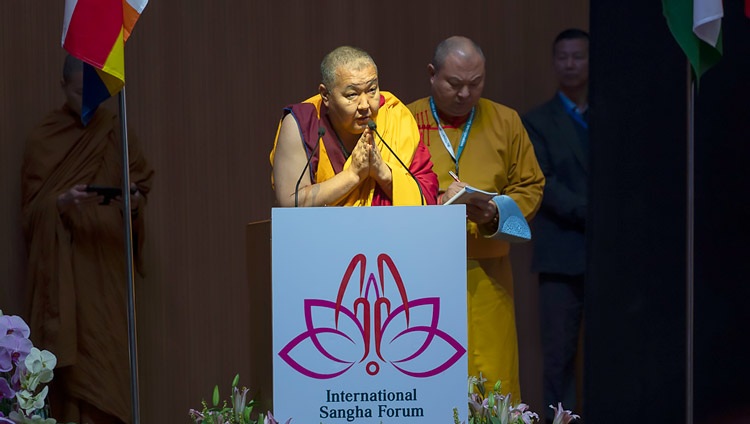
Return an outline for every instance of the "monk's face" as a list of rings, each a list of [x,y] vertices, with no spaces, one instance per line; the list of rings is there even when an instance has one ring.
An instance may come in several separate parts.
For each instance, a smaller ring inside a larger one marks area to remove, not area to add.
[[[368,63],[358,66],[342,66],[337,69],[333,88],[320,84],[320,93],[328,110],[328,115],[335,130],[342,138],[346,135],[359,135],[367,128],[369,119],[375,120],[380,106],[380,97],[377,70],[373,64]]]
[[[430,75],[431,91],[437,109],[451,117],[462,117],[467,115],[478,102],[482,94],[485,78],[485,62],[481,55],[475,52],[468,53],[460,52],[453,52],[448,54],[441,68],[437,71],[431,63],[427,68]]]
[[[74,72],[67,78],[69,79],[61,81],[62,88],[66,98],[66,104],[70,107],[80,116],[82,109],[83,74],[83,72]]]

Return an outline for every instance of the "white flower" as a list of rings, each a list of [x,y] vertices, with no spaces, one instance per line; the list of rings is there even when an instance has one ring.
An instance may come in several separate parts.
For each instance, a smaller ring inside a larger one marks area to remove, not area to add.
[[[531,424],[539,418],[537,414],[528,410],[528,405],[524,403],[521,403],[511,410],[511,420],[514,422],[521,422],[525,424]]]
[[[240,390],[235,387],[233,389],[233,409],[234,415],[236,420],[241,420],[246,406],[246,399],[248,391],[247,387]]]
[[[500,423],[508,423],[511,408],[510,403],[510,394],[505,395],[501,395],[494,393],[495,404],[495,408],[494,413],[499,419]]]
[[[55,355],[46,350],[42,351],[34,347],[24,361],[27,369],[31,372],[36,374],[40,374],[40,381],[43,383],[48,383],[52,378],[52,370],[56,365],[57,360]]]
[[[35,348],[29,339],[30,331],[28,326],[23,319],[17,316],[5,316],[0,310],[0,370],[3,374],[0,378],[0,397],[3,401],[3,411],[9,412],[9,417],[0,414],[0,422],[12,422],[18,424],[56,424],[56,420],[52,418],[46,418],[44,411],[45,401],[50,388],[42,387],[42,383],[49,383],[53,378],[53,369],[56,365],[58,359],[52,353]]]
[[[555,411],[554,421],[553,419],[553,424],[567,424],[574,420],[578,419],[581,417],[575,414],[572,414],[572,411],[564,409],[560,402],[556,408],[552,405],[548,405]]]
[[[477,377],[473,376],[469,376],[468,379],[468,392],[469,394],[473,393],[476,385],[477,385],[478,381]]]
[[[27,390],[23,390],[16,393],[16,399],[18,402],[19,407],[25,411],[27,415],[31,415],[35,410],[40,409],[44,407],[44,401],[48,392],[48,388],[46,385],[39,393],[35,395]]]
[[[39,383],[49,383],[53,378],[53,369],[56,365],[57,360],[54,354],[46,350],[41,351],[34,346],[24,361],[24,365],[27,371],[22,375],[22,386],[31,391],[35,391]]]

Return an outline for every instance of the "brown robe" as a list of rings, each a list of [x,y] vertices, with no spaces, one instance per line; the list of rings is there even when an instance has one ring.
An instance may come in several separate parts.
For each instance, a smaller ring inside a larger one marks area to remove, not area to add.
[[[60,213],[57,207],[57,197],[77,184],[121,187],[122,173],[119,122],[113,114],[100,107],[87,127],[83,127],[77,114],[66,106],[50,114],[31,134],[26,145],[22,170],[23,227],[29,254],[28,278],[31,337],[36,346],[49,350],[57,356],[58,362],[50,394],[53,404],[64,405],[73,411],[51,411],[58,420],[78,422],[78,408],[92,406],[125,422],[130,422],[129,361],[127,327],[127,291],[122,214],[117,202],[107,206],[94,203]],[[129,138],[130,177],[144,197],[133,219],[134,260],[138,265],[144,232],[142,208],[151,186],[153,171],[146,162],[134,138]]]

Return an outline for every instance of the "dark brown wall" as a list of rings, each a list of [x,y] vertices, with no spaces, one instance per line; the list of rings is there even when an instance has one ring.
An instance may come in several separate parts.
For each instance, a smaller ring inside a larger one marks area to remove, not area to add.
[[[436,43],[453,33],[471,36],[483,46],[487,60],[488,79],[484,96],[524,111],[550,96],[554,88],[549,60],[551,38],[564,27],[588,27],[588,0],[523,2],[504,0],[456,2],[444,1],[384,1],[375,10],[371,3],[290,1],[282,2],[153,0],[146,9],[126,49],[128,118],[156,171],[156,184],[148,205],[147,279],[139,284],[137,301],[142,421],[147,422],[180,422],[189,407],[198,407],[201,398],[209,398],[214,383],[227,388],[235,372],[248,376],[254,367],[246,361],[253,338],[253,323],[248,320],[253,303],[245,267],[245,223],[270,218],[271,198],[268,157],[281,107],[314,94],[318,80],[318,65],[324,53],[341,44],[353,44],[368,50],[378,62],[382,86],[407,102],[428,94],[426,67]],[[50,110],[63,103],[58,84],[63,53],[60,42],[63,3],[58,0],[4,1],[0,22],[0,172],[0,307],[7,313],[21,313],[24,289],[25,249],[20,230],[20,163],[25,135]],[[526,253],[519,251],[516,291],[525,401],[541,412],[535,283],[526,272]],[[387,16],[386,5],[400,12]]]

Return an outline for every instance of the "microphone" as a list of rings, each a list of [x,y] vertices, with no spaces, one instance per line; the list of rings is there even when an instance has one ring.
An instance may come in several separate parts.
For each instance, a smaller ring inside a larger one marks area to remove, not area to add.
[[[316,143],[311,152],[295,186],[295,199],[294,206],[298,208],[298,193],[300,184],[303,177],[307,169],[310,165],[311,160],[314,155],[316,149],[318,148],[320,141],[325,134],[326,130],[323,126],[319,126],[318,131],[318,137]]]
[[[397,160],[404,168],[414,180],[416,184],[420,194],[420,199],[422,207],[425,205],[424,195],[421,186],[415,176],[403,162],[399,157],[391,148],[382,137],[377,130],[377,126],[374,120],[370,119],[367,124],[369,128],[374,132],[381,141],[386,148],[390,151]]]

